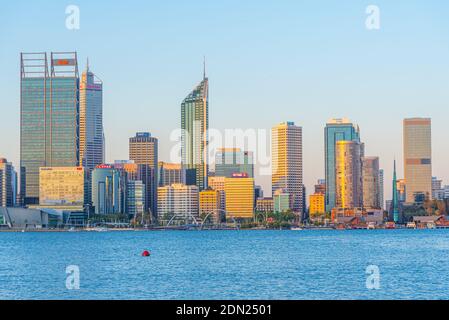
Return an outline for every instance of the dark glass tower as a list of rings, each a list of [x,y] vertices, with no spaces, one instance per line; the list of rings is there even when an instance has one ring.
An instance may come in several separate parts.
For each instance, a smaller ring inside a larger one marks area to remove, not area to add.
[[[79,82],[77,58],[76,52],[50,53],[50,69],[49,67],[46,53],[21,53],[21,83],[20,112],[21,129],[20,152],[21,193],[24,205],[39,204],[39,168],[44,166],[51,167],[67,167],[79,165]]]

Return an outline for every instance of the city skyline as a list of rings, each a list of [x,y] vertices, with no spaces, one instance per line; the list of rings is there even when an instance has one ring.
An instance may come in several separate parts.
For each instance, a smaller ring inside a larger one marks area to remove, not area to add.
[[[173,35],[174,28],[164,30],[164,26],[176,20],[185,9],[195,17],[201,16],[194,10],[201,5],[185,6],[169,15],[164,4],[149,7],[143,4],[140,18],[149,17],[127,25],[121,24],[115,40],[132,49],[134,42],[125,38],[131,30],[144,39],[145,26],[154,26],[148,38],[153,45],[141,44],[135,49],[155,48],[144,52],[145,64],[128,58],[122,66],[115,63],[121,56],[128,56],[132,51],[109,44],[103,47],[98,44],[99,37],[107,43],[113,39],[104,31],[114,26],[114,21],[95,22],[93,17],[100,9],[98,5],[80,1],[81,26],[79,31],[68,31],[64,25],[64,7],[55,7],[50,3],[42,5],[42,14],[51,22],[31,31],[25,22],[33,11],[34,3],[27,11],[6,4],[4,12],[9,13],[3,22],[6,26],[13,22],[17,28],[8,28],[12,41],[7,41],[0,52],[3,75],[0,79],[3,92],[5,110],[2,116],[1,134],[12,139],[0,141],[1,154],[19,168],[18,135],[18,95],[9,93],[19,92],[18,84],[10,80],[18,75],[17,53],[23,51],[76,49],[83,63],[90,56],[92,68],[105,83],[104,120],[106,140],[106,163],[127,157],[127,138],[137,131],[149,131],[161,140],[160,160],[169,161],[169,133],[178,127],[178,107],[188,88],[193,88],[201,76],[201,62],[203,55],[207,56],[211,98],[210,127],[222,130],[229,127],[270,129],[277,122],[294,121],[304,129],[304,180],[308,191],[312,189],[316,179],[324,178],[323,125],[330,117],[348,117],[360,126],[368,154],[380,156],[380,167],[385,170],[385,199],[391,194],[392,165],[394,157],[398,160],[398,178],[403,178],[402,143],[402,119],[410,117],[431,117],[433,122],[433,175],[449,183],[449,157],[444,139],[447,113],[449,65],[446,58],[449,50],[446,41],[449,28],[442,14],[447,4],[429,11],[420,3],[421,15],[405,6],[380,2],[383,14],[382,27],[377,33],[363,29],[365,4],[345,6],[330,4],[333,13],[316,13],[315,4],[298,4],[288,3],[278,7],[273,4],[256,10],[256,16],[247,15],[252,4],[235,4],[241,11],[235,15],[231,14],[232,4],[223,5],[220,21],[231,18],[237,25],[232,28],[221,28],[213,20],[217,18],[213,13],[204,16],[206,21],[187,23],[186,30],[177,29],[179,39],[207,21],[210,25],[198,40],[189,38],[195,44],[181,54],[175,54],[183,43],[166,42],[167,33]],[[269,194],[271,181],[269,176],[260,177],[256,166],[256,181]],[[223,34],[224,44],[237,43],[225,49],[215,41]],[[51,35],[44,38],[36,36],[43,28]],[[215,7],[210,4],[200,7],[209,14]],[[254,28],[239,19],[248,16]],[[248,35],[255,35],[250,47],[246,42]],[[263,25],[261,17],[268,17],[271,23]],[[285,33],[279,34],[276,24],[284,18],[279,27]],[[121,8],[111,5],[112,12],[118,13]],[[121,105],[134,112],[122,112]],[[161,121],[154,121],[152,115],[157,114]],[[130,22],[130,17],[124,13],[124,21]],[[156,27],[167,15],[168,21]],[[392,42],[399,36],[401,44]],[[147,93],[156,99],[146,99]],[[12,16],[20,17],[15,21],[10,20]],[[90,32],[94,27],[97,31],[94,35]],[[324,91],[330,98],[322,98]],[[144,116],[135,118],[136,112]],[[274,5],[278,10],[271,14]],[[7,35],[0,31],[1,38]],[[277,95],[282,87],[282,96]]]

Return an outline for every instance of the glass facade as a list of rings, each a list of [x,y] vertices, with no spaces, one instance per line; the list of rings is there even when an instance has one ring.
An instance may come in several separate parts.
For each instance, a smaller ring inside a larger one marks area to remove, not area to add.
[[[46,53],[21,53],[21,133],[20,154],[21,192],[25,205],[39,204],[39,167],[69,167],[78,166],[79,162],[79,83],[76,53],[51,53],[51,65],[49,73]]]
[[[254,166],[253,153],[248,151],[242,151],[237,148],[231,148],[227,149],[225,148],[223,149],[218,149],[215,159],[215,175],[218,176],[231,177],[235,173],[246,173],[250,178],[254,178]]]
[[[326,197],[326,211],[330,211],[336,207],[336,143],[339,141],[353,141],[360,142],[360,133],[359,128],[347,119],[332,119],[327,124],[325,128],[325,153]]]
[[[113,214],[122,213],[122,190],[121,176],[119,170],[114,169],[110,166],[104,166],[102,165],[93,170],[92,177],[92,203],[95,208],[95,214]]]
[[[200,191],[207,188],[208,165],[207,164],[207,144],[208,138],[207,131],[209,126],[208,105],[208,79],[205,77],[201,83],[184,99],[181,105],[181,123],[182,135],[181,139],[182,159],[183,168],[194,174],[196,183]]]

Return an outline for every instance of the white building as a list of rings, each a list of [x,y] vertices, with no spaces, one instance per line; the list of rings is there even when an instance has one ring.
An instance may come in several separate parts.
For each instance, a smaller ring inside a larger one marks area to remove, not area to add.
[[[180,184],[174,184],[170,186],[158,187],[158,213],[159,221],[167,223],[168,221],[172,219],[179,222],[182,221],[186,223],[194,223],[199,221],[199,188],[196,186]]]

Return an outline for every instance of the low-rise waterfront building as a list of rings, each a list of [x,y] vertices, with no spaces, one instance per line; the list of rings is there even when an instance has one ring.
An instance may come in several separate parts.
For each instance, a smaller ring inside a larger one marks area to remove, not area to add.
[[[173,219],[174,223],[178,224],[187,223],[199,223],[199,188],[193,185],[173,184],[170,186],[158,187],[158,212],[159,216],[158,218],[159,222],[164,224]]]
[[[274,212],[274,201],[272,197],[267,197],[263,198],[258,198],[256,201],[256,212],[270,213]]]

